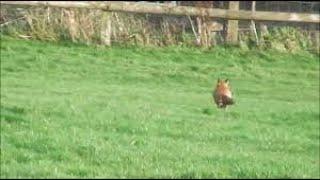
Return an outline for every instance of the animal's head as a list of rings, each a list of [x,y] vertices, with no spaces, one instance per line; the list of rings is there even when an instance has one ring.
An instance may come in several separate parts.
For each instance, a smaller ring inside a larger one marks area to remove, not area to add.
[[[230,88],[229,84],[229,80],[227,79],[223,80],[222,81],[219,77],[217,83],[217,88],[222,88],[229,89]]]

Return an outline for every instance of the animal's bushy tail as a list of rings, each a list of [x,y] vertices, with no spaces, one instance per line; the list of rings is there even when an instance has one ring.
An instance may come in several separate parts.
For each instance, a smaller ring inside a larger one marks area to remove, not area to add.
[[[235,103],[234,99],[226,96],[224,96],[224,101],[226,105],[231,105],[235,104]]]

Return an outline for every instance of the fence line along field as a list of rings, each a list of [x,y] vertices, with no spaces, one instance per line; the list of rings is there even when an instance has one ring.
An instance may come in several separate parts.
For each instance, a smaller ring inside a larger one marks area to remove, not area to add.
[[[293,54],[277,52],[273,50],[263,51],[243,51],[236,48],[216,48],[212,50],[205,50],[185,48],[129,48],[113,47],[108,49],[71,44],[58,44],[14,39],[2,35],[1,40],[1,178],[32,178],[91,177],[126,178],[140,177],[173,178],[230,178],[234,177],[243,178],[255,177],[260,178],[319,178],[319,63],[318,56],[305,52]],[[218,77],[228,77],[237,103],[228,109],[226,114],[217,109],[212,99],[212,91]]]
[[[205,47],[212,47],[218,44],[256,44],[262,47],[277,46],[272,43],[278,38],[270,37],[268,32],[280,27],[291,28],[299,30],[298,39],[303,39],[308,42],[302,42],[305,49],[319,51],[319,44],[320,2],[304,2],[290,1],[286,2],[224,1],[166,1],[162,3],[148,2],[115,2],[111,1],[97,2],[39,1],[0,1],[2,6],[0,22],[4,32],[8,31],[14,35],[20,37],[54,41],[68,39],[74,42],[99,43],[110,46],[110,45],[128,43],[132,44],[155,45],[159,46],[189,44]],[[292,41],[295,37],[284,37],[279,40],[280,44],[287,43],[291,48]],[[14,28],[7,24],[15,24]]]

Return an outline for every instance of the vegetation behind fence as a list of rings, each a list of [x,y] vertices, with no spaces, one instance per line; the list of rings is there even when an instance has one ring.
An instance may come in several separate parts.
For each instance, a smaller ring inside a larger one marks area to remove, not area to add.
[[[210,47],[228,42],[228,33],[230,33],[231,20],[219,18],[214,18],[183,15],[142,13],[122,12],[117,11],[105,12],[100,9],[66,8],[43,6],[38,7],[30,6],[1,5],[1,33],[25,38],[29,38],[52,41],[70,40],[74,42],[90,44],[121,44],[166,46],[171,45],[201,46]],[[263,48],[273,48],[285,51],[294,51],[302,49],[319,52],[319,23],[306,23],[301,27],[302,21],[298,27],[296,22],[288,22],[236,20],[236,34],[237,44],[244,48],[258,47]]]

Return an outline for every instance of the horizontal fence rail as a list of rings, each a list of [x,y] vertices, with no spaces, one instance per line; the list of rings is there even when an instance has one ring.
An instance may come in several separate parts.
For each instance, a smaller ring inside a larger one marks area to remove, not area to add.
[[[234,20],[245,20],[268,21],[278,21],[293,22],[316,23],[320,23],[320,14],[293,13],[274,12],[258,11],[230,10],[211,8],[204,8],[185,6],[178,6],[170,4],[159,4],[142,2],[133,2],[109,1],[83,2],[61,1],[0,1],[0,4],[13,5],[41,6],[50,7],[73,8],[100,9],[106,11],[117,11],[121,12],[142,13],[158,14],[177,15],[200,16],[219,18]]]

